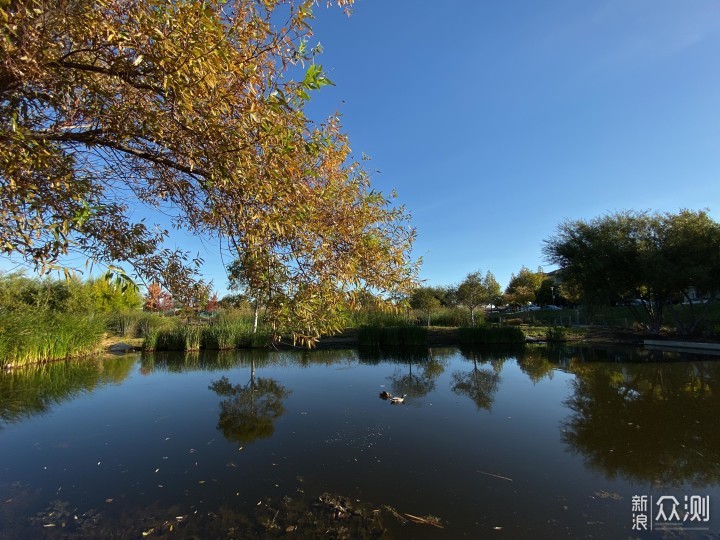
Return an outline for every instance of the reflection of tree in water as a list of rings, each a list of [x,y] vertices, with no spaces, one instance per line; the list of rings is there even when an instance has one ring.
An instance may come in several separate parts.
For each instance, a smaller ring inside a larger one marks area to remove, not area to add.
[[[447,355],[443,354],[436,354],[429,348],[427,357],[421,360],[412,355],[408,355],[403,359],[407,362],[408,368],[407,374],[397,368],[389,378],[391,384],[392,394],[397,395],[406,394],[411,397],[420,397],[426,395],[435,388],[436,380],[444,371],[447,364]],[[413,371],[413,364],[417,365]]]
[[[243,443],[248,443],[256,439],[270,437],[274,431],[274,421],[284,413],[283,401],[291,392],[272,378],[255,378],[255,366],[252,362],[250,381],[245,385],[232,385],[226,377],[213,382],[209,388],[226,399],[221,401],[218,428],[227,439]]]
[[[696,486],[705,486],[720,483],[720,432],[716,413],[720,408],[720,364],[679,363],[654,365],[640,364],[573,364],[571,369],[576,376],[573,386],[573,394],[565,403],[574,412],[563,424],[563,440],[573,451],[583,454],[588,465],[601,471],[610,478],[621,477],[634,481],[674,484],[686,482]]]
[[[105,359],[85,359],[78,361],[62,361],[15,370],[7,373],[0,373],[0,424],[16,422],[28,417],[48,412],[56,405],[75,398],[106,385],[119,383],[128,377],[136,361],[134,356]]]
[[[461,372],[457,371],[452,374],[452,389],[455,393],[469,397],[476,405],[480,409],[490,410],[501,379],[500,374],[505,358],[500,358],[493,360],[484,360],[482,356],[478,351],[463,351],[463,356],[472,360],[473,364],[473,369],[469,372]],[[478,365],[478,360],[482,363],[491,363],[489,368],[480,368]]]
[[[522,353],[517,355],[517,363],[522,372],[526,374],[535,385],[545,378],[552,378],[553,373],[556,366],[548,358],[549,353],[555,350],[544,346],[540,347],[528,347],[523,350]]]

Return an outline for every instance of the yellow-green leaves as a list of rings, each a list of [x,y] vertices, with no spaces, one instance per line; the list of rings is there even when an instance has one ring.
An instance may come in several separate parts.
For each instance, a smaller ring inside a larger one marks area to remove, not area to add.
[[[139,276],[162,283],[177,297],[192,295],[197,279],[195,263],[188,253],[167,248],[165,227],[136,226],[136,206],[143,205],[174,216],[174,225],[194,234],[218,238],[236,253],[248,253],[270,265],[258,273],[257,281],[272,276],[269,316],[277,327],[309,338],[337,328],[336,310],[350,284],[362,283],[382,294],[406,287],[415,274],[408,257],[414,235],[403,208],[395,208],[383,195],[369,191],[366,175],[351,159],[349,145],[335,117],[320,125],[311,123],[302,110],[311,93],[330,83],[319,64],[310,63],[301,82],[286,81],[282,73],[294,63],[310,61],[318,48],[308,51],[302,40],[307,37],[313,1],[281,0],[137,0],[61,0],[57,2],[20,0],[0,9],[0,197],[0,243],[4,252],[18,254],[42,268],[54,266],[65,253],[80,253],[103,264],[130,263]],[[347,7],[353,2],[344,0],[335,3]]]

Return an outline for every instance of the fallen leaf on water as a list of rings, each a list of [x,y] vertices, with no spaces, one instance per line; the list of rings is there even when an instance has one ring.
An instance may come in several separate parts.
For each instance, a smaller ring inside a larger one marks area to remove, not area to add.
[[[160,469],[158,468],[156,468],[155,471],[155,473],[158,473]]]
[[[45,524],[44,527],[46,528],[55,527],[56,525],[52,523],[48,524]]]
[[[150,535],[154,530],[154,528],[152,528],[147,531],[143,531],[142,534],[143,537]]]
[[[108,498],[104,500],[106,501],[104,502],[108,503],[112,503],[114,499],[110,498]]]
[[[202,484],[203,484],[207,481],[204,480],[201,480],[197,483]]]

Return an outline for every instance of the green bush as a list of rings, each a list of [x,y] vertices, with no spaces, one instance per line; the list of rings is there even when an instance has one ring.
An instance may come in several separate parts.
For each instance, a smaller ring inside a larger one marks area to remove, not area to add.
[[[546,341],[551,342],[563,342],[567,340],[567,332],[565,328],[555,326],[557,327],[548,327],[546,331]]]
[[[484,325],[476,327],[466,327],[458,329],[458,338],[461,344],[466,344],[470,345],[479,344],[516,344],[525,342],[525,335],[521,329],[516,326],[507,326]]]
[[[427,329],[423,327],[409,326],[383,327],[371,326],[364,326],[358,330],[358,343],[360,347],[379,348],[396,348],[426,346],[427,342]]]

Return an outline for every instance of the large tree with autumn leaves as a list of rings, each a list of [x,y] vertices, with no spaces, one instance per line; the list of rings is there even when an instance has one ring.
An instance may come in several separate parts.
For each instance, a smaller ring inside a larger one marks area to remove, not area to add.
[[[34,263],[40,271],[67,266],[67,256],[78,253],[88,260],[107,265],[124,264],[130,274],[165,285],[179,301],[199,284],[199,263],[187,253],[167,247],[168,230],[135,218],[137,204],[171,215],[174,227],[216,239],[231,256],[256,261],[254,281],[267,284],[267,275],[278,276],[271,286],[278,300],[266,316],[280,333],[288,331],[305,343],[339,326],[338,309],[359,290],[389,293],[410,289],[417,269],[409,260],[414,233],[404,209],[370,188],[367,175],[351,158],[349,145],[336,117],[316,125],[303,114],[310,92],[329,83],[308,46],[314,0],[19,0],[0,4],[0,250]],[[349,7],[353,0],[336,0],[338,5]]]

